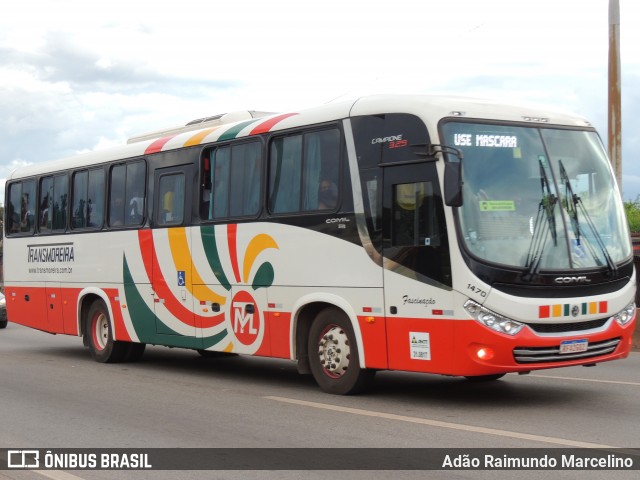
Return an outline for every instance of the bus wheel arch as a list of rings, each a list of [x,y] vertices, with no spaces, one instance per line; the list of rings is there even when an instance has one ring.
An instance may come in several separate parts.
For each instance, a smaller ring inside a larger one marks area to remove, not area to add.
[[[78,319],[77,319],[79,335],[82,337],[84,346],[89,348],[88,328],[87,323],[87,318],[90,308],[94,302],[102,299],[101,296],[94,293],[87,293],[87,294],[79,296],[78,303]]]
[[[362,337],[356,314],[349,303],[344,299],[336,295],[328,294],[322,295],[310,295],[300,298],[293,307],[293,319],[291,327],[292,353],[292,359],[298,360],[299,363],[307,358],[307,340],[311,326],[318,314],[324,309],[331,308],[335,308],[341,311],[348,319],[353,330],[358,347],[359,355],[359,364],[363,369],[365,365],[364,349]],[[312,373],[309,371],[302,371],[299,373]]]
[[[323,302],[313,302],[306,304],[300,308],[295,316],[293,336],[294,334],[294,347],[293,358],[297,359],[298,371],[301,374],[310,374],[311,370],[309,365],[308,348],[308,338],[312,323],[320,311],[333,305]]]

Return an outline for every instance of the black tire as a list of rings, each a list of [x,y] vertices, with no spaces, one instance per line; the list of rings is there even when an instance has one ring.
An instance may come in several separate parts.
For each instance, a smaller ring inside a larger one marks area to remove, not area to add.
[[[8,324],[8,320],[3,320],[5,321],[0,321],[0,329],[2,329],[6,328]]]
[[[125,357],[127,353],[129,345],[127,342],[113,341],[112,325],[110,319],[108,310],[105,304],[102,300],[96,300],[90,307],[86,318],[85,331],[87,338],[90,352],[94,360],[101,363],[116,363],[122,361]]]
[[[473,376],[466,376],[465,378],[468,380],[472,382],[478,382],[478,383],[495,381],[501,378],[506,374],[504,373],[500,374],[487,375]]]
[[[345,395],[360,393],[370,386],[375,374],[375,370],[364,369],[360,368],[358,347],[350,321],[344,312],[336,308],[331,307],[323,310],[316,316],[310,329],[308,341],[308,349],[310,368],[315,380],[322,390],[330,394]]]

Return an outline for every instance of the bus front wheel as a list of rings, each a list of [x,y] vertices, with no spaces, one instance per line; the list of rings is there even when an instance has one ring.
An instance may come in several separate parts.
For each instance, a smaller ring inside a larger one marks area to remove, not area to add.
[[[358,393],[369,387],[375,374],[375,370],[362,369],[359,365],[358,347],[350,321],[344,312],[336,308],[328,308],[321,311],[316,317],[310,329],[308,341],[308,348],[310,368],[314,378],[322,390],[328,393],[340,395],[346,395]]]
[[[115,363],[123,360],[128,351],[128,344],[125,342],[115,341],[113,338],[112,327],[108,310],[105,304],[102,300],[95,300],[89,309],[86,319],[86,326],[85,333],[88,338],[88,346],[93,359],[101,363]]]

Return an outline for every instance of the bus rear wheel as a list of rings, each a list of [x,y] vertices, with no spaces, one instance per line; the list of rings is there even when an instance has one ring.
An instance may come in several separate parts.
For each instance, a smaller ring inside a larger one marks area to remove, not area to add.
[[[316,317],[311,327],[308,340],[308,347],[310,368],[314,378],[322,390],[328,393],[340,395],[347,395],[361,392],[371,385],[375,374],[375,370],[362,369],[359,365],[359,358],[358,347],[351,324],[345,313],[336,308],[328,308],[321,311]]]
[[[115,341],[113,338],[112,327],[108,310],[105,304],[102,300],[97,300],[92,303],[87,315],[85,333],[88,338],[88,346],[93,359],[101,363],[114,363],[122,361],[129,350],[129,345],[125,342]]]

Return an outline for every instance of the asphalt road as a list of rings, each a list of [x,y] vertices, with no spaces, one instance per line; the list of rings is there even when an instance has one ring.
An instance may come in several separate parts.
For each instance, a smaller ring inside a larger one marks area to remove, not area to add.
[[[322,394],[310,376],[300,376],[290,361],[241,357],[209,359],[187,350],[149,347],[141,363],[126,364],[100,364],[93,361],[79,338],[50,335],[11,324],[0,332],[0,448],[143,448],[298,447],[321,448],[349,447],[502,448],[640,447],[640,353],[634,351],[627,360],[598,365],[594,368],[579,367],[535,372],[527,376],[509,375],[491,384],[479,384],[456,378],[393,372],[379,372],[374,389],[366,395],[345,397]],[[276,471],[148,472],[87,471],[59,472],[21,472],[0,470],[0,478],[65,480],[123,478],[301,478],[301,472]],[[393,478],[530,478],[603,478],[603,472],[533,472],[406,471],[392,473]],[[304,472],[303,478],[389,478],[389,472],[312,472]],[[604,472],[607,478],[637,478],[637,472]]]

